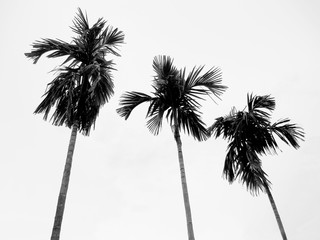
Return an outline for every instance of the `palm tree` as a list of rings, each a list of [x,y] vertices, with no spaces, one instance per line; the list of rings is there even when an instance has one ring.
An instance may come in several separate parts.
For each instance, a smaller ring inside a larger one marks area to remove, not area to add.
[[[44,113],[44,120],[47,120],[51,108],[55,106],[55,110],[51,117],[53,124],[58,126],[65,125],[72,129],[61,187],[58,200],[51,240],[58,240],[60,236],[61,227],[69,181],[73,153],[75,145],[77,132],[79,131],[85,135],[89,135],[91,127],[94,126],[100,107],[106,103],[113,94],[113,79],[110,71],[114,69],[114,64],[112,60],[105,60],[106,54],[112,54],[120,57],[116,47],[124,42],[124,34],[120,31],[109,26],[105,27],[106,23],[101,17],[92,27],[89,27],[88,17],[79,9],[71,28],[76,35],[71,43],[56,39],[43,39],[32,44],[33,50],[29,53],[24,54],[36,63],[42,55],[48,53],[47,58],[65,57],[65,61],[56,69],[57,75],[48,85],[45,97],[38,107],[36,108],[35,113]]]
[[[275,153],[278,146],[275,137],[276,136],[289,145],[297,149],[299,146],[298,140],[303,140],[304,136],[303,129],[294,124],[290,123],[290,119],[283,119],[271,124],[270,119],[271,113],[275,108],[275,100],[270,95],[260,96],[254,96],[247,94],[247,111],[237,111],[234,107],[228,116],[217,118],[213,125],[208,128],[209,133],[217,137],[221,136],[229,141],[227,154],[225,160],[223,172],[226,179],[231,183],[239,178],[253,194],[258,194],[260,190],[267,193],[271,204],[283,239],[287,239],[285,231],[278,211],[274,200],[270,190],[270,186],[271,182],[267,179],[267,174],[263,171],[260,156],[269,153]]]
[[[197,140],[201,141],[207,139],[207,131],[205,125],[200,117],[201,112],[199,111],[200,105],[196,100],[203,99],[202,96],[214,94],[217,97],[225,91],[226,87],[221,84],[221,72],[219,68],[213,68],[201,75],[202,67],[194,67],[187,77],[185,69],[178,70],[173,64],[173,60],[168,56],[159,56],[154,58],[153,63],[153,68],[156,73],[153,84],[154,91],[152,96],[139,92],[127,92],[120,98],[120,106],[117,110],[120,116],[126,119],[130,116],[132,110],[140,104],[145,102],[149,102],[149,107],[147,113],[147,127],[153,134],[157,135],[161,129],[163,117],[166,117],[172,129],[177,146],[183,194],[187,223],[188,234],[189,240],[194,240],[194,236],[190,206],[186,178],[182,149],[182,144],[180,136],[181,129],[190,134]]]

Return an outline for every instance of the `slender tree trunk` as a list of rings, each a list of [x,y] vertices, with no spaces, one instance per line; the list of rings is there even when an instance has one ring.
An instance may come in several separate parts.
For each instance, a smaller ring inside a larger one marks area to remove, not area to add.
[[[195,239],[194,234],[192,221],[191,210],[190,205],[188,192],[186,178],[184,163],[182,149],[182,144],[178,127],[176,123],[175,122],[174,131],[174,137],[177,144],[179,162],[181,178],[182,187],[183,193],[184,203],[186,215],[188,234],[188,238],[189,240],[193,240]]]
[[[58,240],[60,239],[60,235],[63,216],[65,205],[68,187],[69,183],[70,173],[72,165],[72,159],[75,146],[78,127],[78,123],[75,123],[72,128],[71,136],[70,138],[67,156],[64,171],[60,190],[58,200],[55,217],[53,229],[52,231],[51,240]]]
[[[287,237],[285,232],[284,227],[283,225],[278,211],[274,200],[270,190],[267,184],[265,182],[264,185],[265,188],[270,202],[276,218],[282,237],[283,240],[287,240]]]

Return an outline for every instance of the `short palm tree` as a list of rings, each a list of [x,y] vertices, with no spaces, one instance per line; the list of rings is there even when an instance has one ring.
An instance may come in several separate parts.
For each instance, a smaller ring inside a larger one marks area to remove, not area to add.
[[[36,108],[35,113],[44,113],[44,120],[48,118],[51,108],[56,106],[51,118],[54,125],[65,125],[72,130],[61,187],[59,195],[54,224],[51,239],[56,240],[60,239],[60,234],[63,215],[68,187],[73,153],[75,145],[77,132],[81,132],[85,135],[89,135],[90,130],[94,125],[99,112],[100,107],[106,103],[113,94],[113,82],[111,70],[114,70],[114,64],[112,60],[106,60],[105,58],[109,53],[118,56],[117,46],[123,43],[124,38],[124,34],[120,31],[109,26],[105,27],[106,22],[101,18],[90,28],[87,17],[79,8],[78,12],[74,20],[71,28],[76,35],[70,44],[61,40],[47,39],[43,39],[32,44],[33,50],[25,55],[36,63],[43,54],[50,53],[47,58],[65,57],[65,61],[56,69],[57,75],[48,85],[44,98],[40,105]]]
[[[187,223],[188,234],[189,240],[194,240],[194,235],[191,214],[185,171],[180,134],[181,129],[190,134],[197,140],[201,141],[207,139],[207,130],[200,116],[201,112],[199,111],[200,105],[197,101],[204,96],[213,94],[218,97],[225,91],[226,87],[221,84],[221,72],[219,68],[211,68],[208,72],[201,74],[203,67],[194,67],[192,71],[186,77],[185,69],[179,70],[173,65],[173,60],[167,56],[159,56],[154,58],[153,63],[153,68],[156,73],[153,83],[154,92],[152,96],[139,92],[128,92],[122,95],[120,102],[121,107],[117,109],[117,112],[126,119],[130,116],[132,110],[140,104],[145,102],[149,102],[149,107],[147,113],[147,127],[153,134],[157,135],[161,128],[164,116],[166,117],[173,131],[174,137],[177,145],[183,194]]]
[[[223,171],[225,177],[232,184],[238,177],[242,183],[246,184],[247,188],[254,194],[258,194],[260,190],[266,192],[268,196],[274,212],[283,239],[287,239],[285,231],[272,195],[270,189],[270,182],[267,177],[267,174],[263,171],[260,156],[269,153],[276,153],[278,145],[274,136],[278,137],[287,144],[297,149],[299,146],[298,140],[303,140],[304,136],[303,129],[294,124],[290,123],[289,119],[280,120],[272,124],[270,121],[271,113],[275,108],[275,100],[270,95],[260,96],[255,96],[251,95],[247,95],[247,111],[237,111],[234,107],[228,116],[217,118],[213,125],[207,130],[216,137],[221,136],[229,141],[228,148]]]

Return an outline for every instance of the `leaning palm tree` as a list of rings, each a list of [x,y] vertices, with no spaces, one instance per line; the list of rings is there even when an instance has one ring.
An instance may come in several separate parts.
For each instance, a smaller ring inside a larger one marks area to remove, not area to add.
[[[55,69],[57,76],[49,83],[43,100],[36,109],[34,113],[44,113],[44,120],[48,118],[51,108],[55,106],[55,110],[51,117],[53,124],[58,126],[65,125],[72,129],[64,171],[58,201],[52,233],[51,240],[58,240],[60,236],[61,227],[69,181],[73,152],[75,146],[77,131],[89,136],[90,129],[94,126],[100,107],[106,103],[113,94],[113,82],[111,71],[114,70],[114,64],[112,60],[106,60],[105,57],[109,54],[120,56],[117,50],[117,46],[123,43],[124,38],[124,34],[120,31],[109,26],[105,27],[106,23],[101,17],[92,27],[89,27],[88,17],[79,9],[71,28],[76,35],[71,43],[56,39],[43,39],[32,44],[33,50],[29,53],[24,54],[36,63],[42,55],[48,53],[47,58],[65,57],[64,61],[59,67]]]
[[[126,119],[130,116],[132,110],[140,104],[145,102],[149,102],[149,107],[147,113],[147,127],[153,134],[157,135],[161,128],[164,115],[170,124],[177,145],[180,168],[181,179],[184,201],[187,223],[188,234],[189,240],[194,240],[194,236],[190,206],[186,178],[182,149],[182,144],[180,136],[181,129],[190,134],[197,140],[201,141],[207,139],[207,130],[200,116],[201,112],[199,111],[200,105],[197,100],[203,99],[203,96],[214,94],[217,97],[225,91],[226,87],[221,84],[221,73],[220,69],[216,67],[201,75],[203,67],[194,67],[187,77],[185,69],[178,70],[173,64],[173,60],[167,56],[159,56],[154,58],[153,63],[153,68],[156,73],[153,83],[154,92],[152,96],[139,92],[127,92],[121,97],[120,106],[117,110],[120,116]]]
[[[234,107],[228,116],[217,118],[212,126],[208,128],[209,133],[217,137],[221,136],[229,141],[227,153],[225,160],[223,172],[227,180],[231,183],[239,178],[253,194],[257,194],[261,191],[266,192],[269,198],[273,210],[283,239],[287,239],[285,231],[278,211],[274,200],[270,190],[270,186],[271,182],[267,179],[267,174],[263,171],[260,156],[269,153],[275,153],[278,146],[275,137],[276,136],[289,145],[297,149],[299,146],[298,140],[303,140],[304,136],[303,129],[294,124],[290,123],[290,119],[282,119],[272,124],[270,121],[271,113],[275,108],[275,100],[270,95],[260,96],[255,96],[251,95],[247,95],[247,111],[237,111]]]

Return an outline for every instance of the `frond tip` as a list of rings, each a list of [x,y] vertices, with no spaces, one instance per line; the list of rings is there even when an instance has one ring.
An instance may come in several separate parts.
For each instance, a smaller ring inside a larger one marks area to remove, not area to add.
[[[85,33],[89,30],[89,23],[88,18],[86,13],[84,14],[80,8],[78,8],[78,12],[76,16],[73,21],[73,26],[70,27],[76,34],[81,35]]]
[[[137,92],[127,92],[121,96],[120,103],[120,107],[116,110],[118,114],[126,119],[129,117],[133,109],[139,105],[144,102],[150,101],[152,98],[148,95],[143,93]]]
[[[296,149],[300,147],[299,142],[299,140],[304,141],[304,133],[303,129],[295,124],[289,123],[291,119],[284,119],[276,122],[270,126],[270,131],[271,131],[277,135],[280,139],[288,145],[290,145]]]

